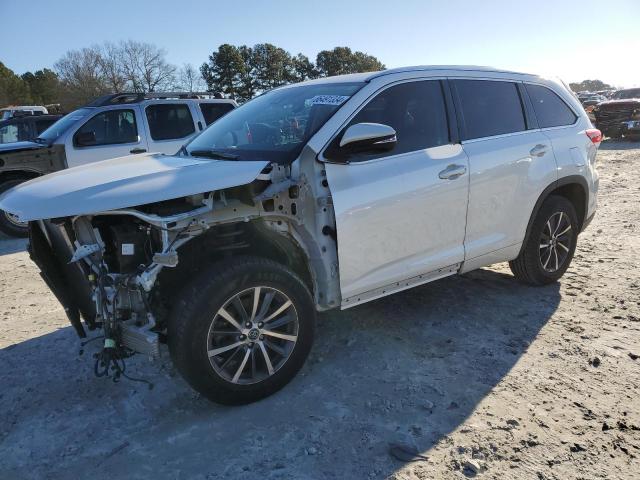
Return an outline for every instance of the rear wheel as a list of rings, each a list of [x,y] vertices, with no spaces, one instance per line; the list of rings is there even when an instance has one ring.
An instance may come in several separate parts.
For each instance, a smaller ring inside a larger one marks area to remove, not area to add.
[[[28,223],[24,222],[20,222],[16,216],[2,210],[0,210],[0,231],[12,237],[28,237]],[[9,180],[0,184],[0,194],[1,194],[19,184],[24,182],[26,180],[20,179],[12,179],[14,180]]]
[[[552,195],[544,201],[533,223],[529,236],[523,249],[518,257],[509,263],[510,268],[517,279],[525,283],[533,285],[542,285],[557,281],[565,272],[569,266],[573,257],[577,242],[578,228],[577,216],[573,204],[564,197]]]
[[[225,404],[244,404],[264,398],[285,386],[295,375],[304,363],[313,342],[315,323],[315,309],[311,295],[302,280],[284,266],[266,259],[245,257],[212,265],[208,272],[186,288],[170,317],[168,327],[169,348],[176,367],[192,387],[214,402]]]

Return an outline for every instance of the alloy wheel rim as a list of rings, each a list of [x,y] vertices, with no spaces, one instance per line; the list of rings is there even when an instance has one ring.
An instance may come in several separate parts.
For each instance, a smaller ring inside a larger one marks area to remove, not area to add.
[[[257,286],[242,291],[229,298],[217,312],[211,322],[207,337],[207,351],[210,364],[219,376],[230,383],[245,385],[258,383],[272,376],[287,362],[297,342],[299,327],[298,314],[290,298],[280,290],[264,286]]]
[[[543,229],[540,239],[539,252],[539,256],[542,267],[545,272],[554,273],[561,269],[565,263],[569,255],[573,233],[570,218],[563,212],[555,212],[547,221]]]
[[[18,216],[5,211],[2,212],[9,223],[17,227],[22,228],[26,228],[28,225],[28,223],[19,221]]]

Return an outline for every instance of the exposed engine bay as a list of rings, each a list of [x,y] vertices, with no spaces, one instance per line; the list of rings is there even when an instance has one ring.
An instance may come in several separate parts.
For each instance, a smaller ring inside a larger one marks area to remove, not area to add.
[[[196,281],[202,266],[236,255],[249,254],[272,258],[287,265],[306,281],[320,311],[340,305],[335,232],[333,214],[325,180],[309,185],[304,174],[299,174],[297,180],[292,180],[290,168],[272,164],[250,184],[146,205],[79,216],[30,222],[30,255],[41,270],[41,275],[64,307],[70,322],[80,337],[87,337],[87,330],[101,329],[104,336],[103,350],[95,356],[97,376],[124,375],[124,359],[137,352],[154,357],[160,356],[160,345],[166,334],[166,318],[176,296],[184,287]]]

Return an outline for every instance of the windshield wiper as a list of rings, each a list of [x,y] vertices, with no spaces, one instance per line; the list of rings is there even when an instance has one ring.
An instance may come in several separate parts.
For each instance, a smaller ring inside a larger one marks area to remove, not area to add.
[[[231,160],[235,160],[240,159],[238,155],[231,154],[213,150],[194,150],[189,152],[190,155],[196,157],[202,157],[214,159]]]

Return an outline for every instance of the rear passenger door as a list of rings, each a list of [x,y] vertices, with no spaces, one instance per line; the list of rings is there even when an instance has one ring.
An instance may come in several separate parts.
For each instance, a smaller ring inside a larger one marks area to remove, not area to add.
[[[551,141],[558,166],[558,177],[573,175],[585,175],[585,171],[588,167],[587,151],[591,144],[589,139],[585,138],[584,129],[580,127],[576,113],[556,93],[546,86],[526,83],[525,88],[534,110],[539,128]]]
[[[539,196],[545,188],[557,178],[556,165],[550,141],[536,126],[526,112],[522,85],[518,82],[494,79],[465,79],[451,79],[462,138],[462,145],[469,158],[470,171],[469,186],[469,205],[465,238],[466,264],[479,266],[509,259],[514,256],[523,240],[530,215]],[[482,256],[489,260],[483,262]]]
[[[146,151],[147,145],[142,127],[143,123],[139,107],[135,104],[121,107],[112,107],[101,109],[90,117],[74,132],[65,139],[65,149],[68,167],[71,167]]]
[[[198,132],[197,125],[199,118],[199,113],[196,109],[196,105],[192,102],[166,101],[152,101],[145,105],[144,110],[146,129],[148,135],[149,151],[154,153],[175,154],[192,136]]]

